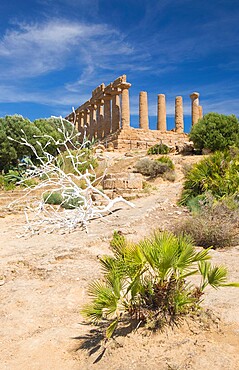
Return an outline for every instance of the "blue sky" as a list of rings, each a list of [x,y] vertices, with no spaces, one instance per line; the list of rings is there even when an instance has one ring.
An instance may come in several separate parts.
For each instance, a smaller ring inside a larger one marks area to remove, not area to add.
[[[184,99],[184,110],[187,124],[190,119],[190,93],[197,90],[200,94],[200,100],[205,113],[212,111],[239,116],[239,0],[114,0],[1,0],[0,5],[0,116],[17,113],[32,119],[54,115],[64,116],[70,112],[72,106],[77,107],[90,97],[92,89],[103,82],[108,83],[122,74],[126,74],[128,81],[133,84],[130,90],[132,122],[137,123],[138,105],[138,93],[143,90],[148,92],[150,121],[151,127],[155,126],[157,94],[162,93],[166,94],[169,126],[173,124],[174,104],[175,96],[182,95]]]

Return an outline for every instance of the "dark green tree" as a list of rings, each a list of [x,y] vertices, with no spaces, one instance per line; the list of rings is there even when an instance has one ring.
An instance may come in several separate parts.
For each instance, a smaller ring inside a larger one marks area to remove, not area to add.
[[[33,122],[35,126],[39,129],[40,133],[40,138],[39,136],[38,141],[42,144],[43,148],[47,143],[47,147],[46,149],[49,154],[54,155],[54,156],[58,154],[57,149],[60,146],[56,143],[64,141],[64,136],[62,124],[60,118],[48,118],[46,119],[38,119]],[[74,128],[68,121],[64,120],[63,119],[65,134],[68,135],[73,132],[74,134],[75,130]]]
[[[235,115],[231,115],[227,116],[222,114],[214,113],[208,113],[193,126],[190,135],[190,140],[194,141],[195,148],[201,150],[205,148],[212,151],[223,150],[229,147],[234,146],[239,147],[239,121]]]
[[[28,146],[20,144],[23,138],[31,145],[32,145],[40,156],[42,151],[41,147],[45,149],[49,154],[55,156],[58,154],[58,149],[61,150],[62,148],[60,144],[61,142],[65,141],[64,136],[69,136],[72,131],[75,132],[73,126],[67,121],[63,120],[64,126],[63,128],[60,118],[38,119],[33,122],[19,115],[13,115],[0,118],[0,171],[4,170],[6,173],[11,167],[16,167],[19,161],[25,156],[29,156],[33,162],[36,162],[36,158],[31,148]]]
[[[35,136],[42,134],[37,128],[30,120],[26,119],[19,115],[15,115],[13,116],[7,116],[4,118],[0,118],[0,170],[4,170],[7,172],[11,166],[17,166],[19,160],[25,155],[32,156],[32,150],[28,146],[22,145],[17,142],[21,140],[21,138],[25,138],[29,143],[35,146],[36,142]],[[12,138],[13,140],[9,139]]]

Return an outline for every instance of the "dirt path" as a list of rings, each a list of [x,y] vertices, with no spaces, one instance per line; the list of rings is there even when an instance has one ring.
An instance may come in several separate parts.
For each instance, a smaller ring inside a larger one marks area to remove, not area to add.
[[[221,319],[209,325],[207,320],[196,323],[190,320],[181,327],[162,333],[148,335],[141,329],[136,333],[127,334],[126,327],[115,343],[111,341],[101,361],[93,364],[99,352],[94,353],[89,358],[87,349],[94,348],[97,343],[93,341],[102,338],[97,333],[92,337],[88,326],[83,325],[79,311],[87,297],[86,290],[88,283],[100,274],[97,256],[109,252],[108,242],[114,230],[120,230],[129,237],[137,239],[149,234],[150,230],[157,227],[166,228],[187,211],[176,207],[176,200],[180,192],[181,186],[180,182],[158,184],[158,190],[149,196],[135,201],[135,209],[122,204],[119,209],[103,219],[93,221],[89,228],[89,234],[79,231],[63,235],[49,234],[37,235],[31,238],[16,238],[17,234],[22,233],[23,218],[22,214],[10,215],[0,219],[1,240],[0,247],[1,258],[0,263],[0,314],[1,318],[0,335],[0,369],[15,370],[38,370],[113,369],[117,370],[132,369],[197,369],[202,368],[216,370],[220,369],[233,370],[239,369],[239,290],[231,288],[215,291],[211,289],[206,295],[204,305],[214,310]],[[224,251],[212,251],[213,260],[217,263],[223,263],[228,266],[230,278],[239,281],[239,247]]]

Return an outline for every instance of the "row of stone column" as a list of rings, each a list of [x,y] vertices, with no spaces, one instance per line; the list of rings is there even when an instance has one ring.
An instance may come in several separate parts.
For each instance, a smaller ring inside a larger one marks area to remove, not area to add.
[[[112,91],[111,94],[106,94],[103,98],[88,106],[83,110],[77,112],[77,129],[91,139],[93,138],[102,139],[106,137],[110,134],[116,132],[120,127],[124,128],[130,127],[130,116],[129,93],[128,89],[132,85],[128,84],[124,85],[119,93]]]
[[[139,93],[139,128],[146,130],[150,129],[149,128],[148,109],[148,105],[147,92],[143,91]],[[157,115],[157,130],[164,132],[167,131],[166,118],[166,100],[164,94],[158,94]],[[184,131],[183,103],[182,96],[177,96],[175,99],[175,131],[179,133],[185,132]],[[192,125],[198,122],[199,119],[203,117],[202,106],[199,105],[199,93],[195,92],[190,95],[191,101]]]

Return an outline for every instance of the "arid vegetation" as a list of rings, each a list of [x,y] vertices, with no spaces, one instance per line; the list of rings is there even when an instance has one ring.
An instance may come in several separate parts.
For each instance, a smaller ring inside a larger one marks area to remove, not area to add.
[[[139,161],[135,164],[135,172],[138,172],[145,176],[147,176],[150,178],[155,178],[159,176],[170,180],[170,181],[174,181],[174,165],[172,161],[169,157],[165,156],[163,156],[153,160],[152,160],[148,158],[144,158]]]
[[[3,191],[3,188],[20,190],[20,184],[26,188],[35,187],[40,190],[38,211],[45,210],[47,217],[41,220],[43,226],[49,221],[52,233],[53,218],[49,217],[50,211],[59,212],[57,216],[63,226],[63,214],[67,215],[67,222],[77,221],[76,212],[82,212],[87,218],[81,217],[80,222],[88,221],[89,234],[83,234],[78,227],[74,228],[75,232],[65,237],[63,245],[59,236],[43,233],[37,225],[34,238],[38,238],[37,234],[41,231],[41,238],[50,238],[43,250],[39,239],[39,250],[33,251],[39,260],[49,254],[49,244],[53,255],[59,248],[59,254],[53,262],[46,262],[50,267],[48,273],[41,267],[32,267],[32,254],[20,246],[20,253],[27,256],[27,261],[21,262],[21,255],[16,263],[17,250],[12,247],[16,269],[4,270],[2,275],[3,288],[9,288],[5,282],[17,280],[25,274],[30,279],[29,274],[39,274],[42,284],[57,278],[57,287],[62,286],[67,303],[67,293],[74,286],[78,293],[71,296],[72,304],[78,320],[80,311],[88,321],[99,326],[92,329],[92,334],[81,339],[81,348],[87,349],[98,356],[97,349],[102,348],[102,344],[113,335],[118,339],[126,328],[130,335],[140,335],[132,333],[132,329],[144,327],[147,333],[157,332],[158,337],[164,335],[156,329],[173,328],[174,333],[182,326],[185,318],[189,320],[203,317],[205,304],[203,300],[208,294],[209,287],[217,288],[228,285],[238,286],[238,283],[227,284],[227,271],[231,266],[224,267],[224,260],[219,258],[219,263],[215,265],[212,253],[221,253],[220,248],[229,253],[225,247],[237,246],[239,241],[239,212],[238,149],[234,147],[205,156],[184,156],[169,152],[169,146],[166,155],[158,153],[158,146],[148,158],[146,151],[127,154],[101,152],[99,157],[90,149],[67,146],[54,154],[54,148],[49,143],[52,153],[40,163],[43,157],[40,153],[47,153],[48,142],[40,142],[39,149],[32,157],[29,153],[19,154],[18,160],[5,168],[0,180],[3,194],[15,194]],[[100,180],[96,181],[95,169],[102,173],[102,169],[107,163],[113,174],[124,173],[124,181],[117,177],[118,183],[134,181],[128,175],[138,171],[143,185],[134,195],[135,208],[128,212],[124,209],[113,207],[113,213],[108,212],[107,204],[114,204],[103,189]],[[68,271],[59,285],[58,264]],[[53,298],[49,296],[54,313],[61,309],[59,302],[54,306]],[[106,356],[99,368],[107,368],[109,364]],[[62,251],[71,240],[66,256]],[[63,304],[68,321],[71,314]],[[148,338],[149,348],[153,347],[151,338]],[[80,292],[80,298],[77,304],[72,297],[77,298]],[[207,316],[207,325],[213,321]],[[94,346],[98,337],[101,343]],[[90,326],[83,326],[87,330],[91,331]],[[83,363],[89,364],[85,356]],[[237,281],[239,277],[234,278],[228,280]],[[106,209],[106,213],[101,213],[101,209]],[[113,357],[120,349],[116,348]],[[206,334],[200,332],[201,338]],[[29,265],[29,272],[25,273]]]
[[[210,257],[207,249],[197,252],[188,236],[178,236],[165,232],[155,231],[152,236],[137,243],[130,242],[115,232],[111,245],[113,256],[104,256],[99,259],[103,270],[103,277],[91,283],[89,287],[89,295],[93,298],[92,303],[88,304],[82,312],[95,324],[106,320],[110,323],[106,330],[106,337],[110,339],[118,325],[119,321],[124,320],[127,313],[129,318],[138,320],[138,326],[142,323],[151,328],[161,328],[166,324],[175,324],[184,315],[197,311],[205,288],[209,285],[215,288],[222,286],[239,286],[239,284],[226,283],[227,270],[222,266],[212,266],[209,261]],[[186,278],[199,273],[201,281],[197,287],[189,283]]]
[[[234,115],[227,116],[222,114],[214,113],[208,113],[193,126],[190,133],[190,139],[194,142],[195,148],[200,150],[207,149],[213,151],[219,151],[227,149],[230,147],[239,147],[239,122],[236,116]]]
[[[197,245],[206,247],[213,246],[214,248],[235,245],[239,242],[239,194],[239,153],[237,148],[232,148],[221,152],[219,151],[203,159],[192,167],[186,174],[185,178],[184,187],[181,197],[180,204],[186,205],[191,210],[191,215],[186,219],[177,224],[175,228],[175,232],[182,232],[191,235]]]

